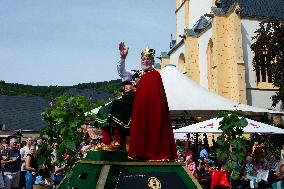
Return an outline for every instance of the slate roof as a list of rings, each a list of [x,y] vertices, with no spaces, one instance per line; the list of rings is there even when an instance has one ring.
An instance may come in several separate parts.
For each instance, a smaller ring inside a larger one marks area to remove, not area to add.
[[[90,101],[94,103],[98,100],[105,99],[114,98],[113,94],[112,94],[108,92],[98,90],[94,89],[82,89],[72,88],[65,91],[64,94],[75,95],[80,95],[85,97],[89,99]]]
[[[222,3],[224,3],[222,7],[222,8],[213,7],[212,9],[215,14],[225,14],[233,10],[237,2],[240,6],[240,16],[243,18],[264,19],[272,19],[283,20],[284,22],[284,0],[217,0],[217,2]],[[211,24],[211,20],[207,19],[205,16],[201,16],[200,18],[193,27],[192,29],[185,29],[185,34],[189,36],[195,36],[197,35],[208,28]]]
[[[206,28],[209,24],[210,26],[211,21],[206,19],[204,16],[201,16],[199,20],[197,22],[193,27],[192,29],[197,32],[200,31],[204,30],[204,28]]]
[[[273,19],[284,20],[284,1],[282,0],[223,0],[224,4],[225,2],[225,7],[223,7],[223,9],[226,13],[234,3],[238,3],[239,4],[241,9],[240,13],[241,17],[246,17],[258,19]]]
[[[45,109],[48,105],[48,104],[47,100],[41,97],[23,96],[12,96],[0,95],[0,124],[5,124],[5,129],[14,130],[20,129],[23,130],[31,130],[40,131],[38,130],[48,125],[42,120],[41,119],[41,114]]]
[[[155,63],[154,66],[155,69],[161,69],[161,64],[159,63]]]
[[[169,56],[167,52],[161,52],[161,58],[169,58]]]
[[[17,129],[26,130],[38,131],[42,128],[47,126],[47,123],[41,119],[41,113],[49,106],[48,102],[45,98],[41,97],[33,96],[12,96],[0,95],[0,125],[5,123],[5,129],[10,130],[19,130]],[[64,92],[64,94],[76,95],[80,95],[90,99],[92,102],[96,102],[98,100],[113,98],[113,95],[110,93],[93,89],[80,89],[72,88]]]
[[[200,33],[208,28],[211,24],[211,20],[207,19],[205,16],[201,16],[197,22],[195,24],[192,29],[185,29],[185,34],[188,36],[194,36]]]

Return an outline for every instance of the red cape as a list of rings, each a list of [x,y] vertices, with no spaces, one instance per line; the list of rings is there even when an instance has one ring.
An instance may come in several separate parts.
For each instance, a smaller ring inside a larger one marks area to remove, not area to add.
[[[130,138],[128,155],[132,158],[137,159],[160,161],[173,160],[177,159],[177,155],[172,126],[169,111],[167,100],[164,88],[160,74],[155,70],[151,70],[144,74],[139,80],[135,94],[134,102],[132,112],[130,130]]]

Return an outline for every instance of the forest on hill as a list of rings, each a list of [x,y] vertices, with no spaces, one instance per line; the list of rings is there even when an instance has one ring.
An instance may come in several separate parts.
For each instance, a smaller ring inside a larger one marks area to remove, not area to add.
[[[81,83],[77,85],[69,86],[37,86],[27,85],[15,83],[7,83],[1,79],[0,84],[0,95],[17,96],[15,95],[24,96],[38,96],[48,98],[54,98],[63,94],[67,91],[71,89],[81,89],[79,90],[90,89],[99,91],[102,93],[104,92],[113,94],[115,97],[119,92],[119,90],[121,86],[121,81],[122,80],[118,79],[117,80],[113,80],[109,81],[99,82]]]

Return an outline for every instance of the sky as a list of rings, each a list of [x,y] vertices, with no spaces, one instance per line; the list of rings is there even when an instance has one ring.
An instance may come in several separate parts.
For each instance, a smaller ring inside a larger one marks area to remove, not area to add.
[[[118,43],[123,40],[129,48],[129,53],[126,62],[126,69],[140,69],[140,52],[147,47],[156,49],[156,56],[159,56],[161,51],[169,51],[169,45],[171,38],[171,34],[175,34],[175,1],[171,0],[164,1],[156,0],[78,0],[0,0],[0,80],[4,80],[7,83],[16,83],[33,85],[47,86],[51,85],[66,86],[75,85],[81,83],[107,81],[119,78],[116,70],[116,66],[119,59]],[[160,62],[157,58],[155,62]]]

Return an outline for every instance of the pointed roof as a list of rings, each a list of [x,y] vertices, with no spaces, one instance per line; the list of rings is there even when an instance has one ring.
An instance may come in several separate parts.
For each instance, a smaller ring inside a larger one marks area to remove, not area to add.
[[[197,22],[195,24],[192,29],[185,29],[184,31],[187,36],[195,36],[199,34],[209,28],[210,25],[211,27],[211,20],[206,19],[205,16],[201,16]]]
[[[200,18],[193,27],[193,29],[192,27],[193,31],[198,32],[204,30],[207,26],[211,24],[211,21],[205,18],[205,16],[201,16]]]

